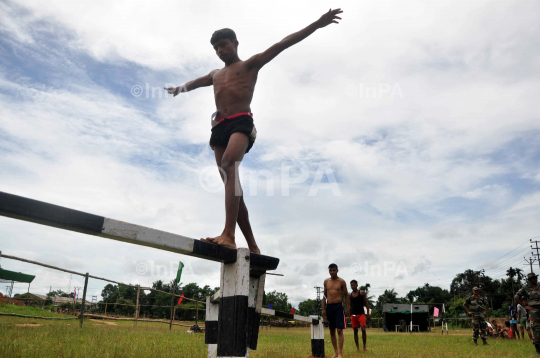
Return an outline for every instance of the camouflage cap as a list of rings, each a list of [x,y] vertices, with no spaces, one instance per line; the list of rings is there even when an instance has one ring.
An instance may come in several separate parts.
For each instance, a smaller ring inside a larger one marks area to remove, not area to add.
[[[527,276],[527,280],[531,280],[532,278],[536,278],[539,276],[533,273],[529,273]]]
[[[479,288],[477,287],[473,287],[473,289],[471,290],[475,291],[479,291]]]

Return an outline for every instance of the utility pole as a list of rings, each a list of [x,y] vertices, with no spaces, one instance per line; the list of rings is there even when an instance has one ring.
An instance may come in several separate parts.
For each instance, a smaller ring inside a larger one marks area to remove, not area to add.
[[[538,247],[538,245],[539,241],[535,240],[534,242],[531,238],[530,241],[531,245],[531,249],[536,250],[536,255],[533,251],[532,255],[535,256],[536,256],[536,260],[538,261],[540,268],[540,247]],[[535,245],[533,248],[533,244]]]
[[[536,260],[536,259],[531,257],[528,259],[524,257],[525,262],[530,265],[530,272],[533,273],[533,269],[532,265]]]
[[[316,306],[317,304],[317,314],[319,320],[320,318],[319,312],[321,312],[322,308],[321,303],[321,299],[320,299],[322,287],[317,286],[315,287],[314,287],[317,291]]]

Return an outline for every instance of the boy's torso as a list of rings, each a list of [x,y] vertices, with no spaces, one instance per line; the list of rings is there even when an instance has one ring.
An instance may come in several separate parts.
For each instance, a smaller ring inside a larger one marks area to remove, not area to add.
[[[338,277],[338,278],[334,279],[334,280],[330,278],[326,280],[327,298],[327,303],[329,304],[340,303],[342,302],[342,295],[343,291],[342,286],[342,279]]]
[[[217,111],[216,120],[238,113],[247,112],[251,112],[250,104],[252,100],[258,72],[255,68],[250,68],[246,61],[240,61],[218,70],[214,71],[212,75],[213,79],[214,94]]]

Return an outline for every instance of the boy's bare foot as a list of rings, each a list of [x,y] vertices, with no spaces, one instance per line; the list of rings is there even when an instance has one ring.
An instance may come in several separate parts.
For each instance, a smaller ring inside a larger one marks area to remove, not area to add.
[[[218,236],[214,238],[209,238],[209,237],[205,239],[201,238],[202,241],[204,241],[216,244],[222,246],[229,247],[235,249],[237,248],[235,244],[235,239],[222,234],[222,235]]]
[[[338,358],[338,353],[336,353],[331,357],[334,358]]]
[[[249,247],[249,244],[248,246],[251,253],[261,254],[261,252],[259,248],[257,246],[253,247]]]
[[[363,350],[364,352],[368,352],[367,348],[364,348]]]

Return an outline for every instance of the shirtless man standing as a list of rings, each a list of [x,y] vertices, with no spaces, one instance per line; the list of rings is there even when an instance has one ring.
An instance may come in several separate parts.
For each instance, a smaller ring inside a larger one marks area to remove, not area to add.
[[[239,180],[238,168],[244,156],[253,146],[256,136],[250,105],[252,99],[259,70],[284,50],[306,38],[318,29],[334,23],[338,23],[337,19],[342,19],[336,15],[343,12],[339,9],[329,11],[307,27],[286,37],[263,52],[255,55],[243,62],[239,57],[237,51],[239,43],[234,32],[230,29],[222,29],[214,32],[210,41],[218,57],[224,62],[225,66],[221,69],[217,69],[204,76],[188,82],[184,86],[165,88],[170,93],[175,96],[183,92],[187,92],[200,87],[213,86],[217,111],[212,121],[213,125],[211,138],[209,143],[215,153],[215,159],[225,186],[225,199],[226,217],[224,231],[218,236],[201,240],[236,249],[235,232],[237,221],[251,252],[260,253],[251,228]]]
[[[336,264],[333,263],[329,265],[329,268],[330,277],[324,281],[324,295],[322,303],[322,313],[324,318],[328,320],[332,344],[335,351],[333,358],[342,358],[344,340],[343,331],[346,327],[346,316],[348,316],[350,312],[350,308],[349,295],[347,289],[347,285],[345,281],[337,276],[338,268]],[[339,336],[339,352],[338,350],[336,338],[336,328]],[[346,312],[344,312],[342,296],[345,296]]]

